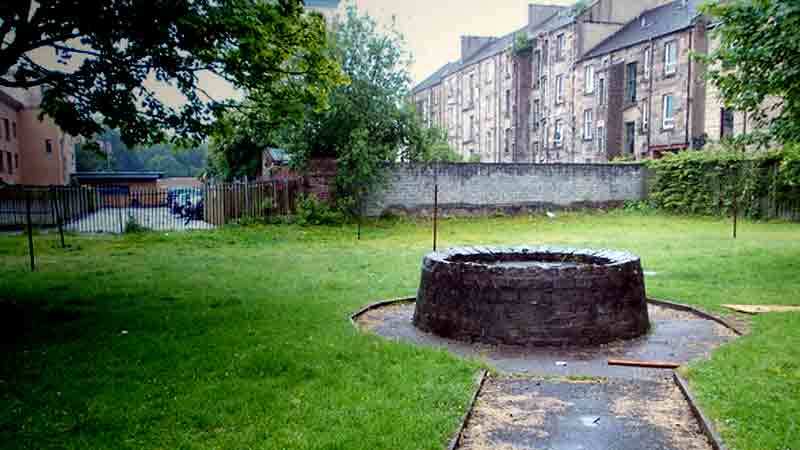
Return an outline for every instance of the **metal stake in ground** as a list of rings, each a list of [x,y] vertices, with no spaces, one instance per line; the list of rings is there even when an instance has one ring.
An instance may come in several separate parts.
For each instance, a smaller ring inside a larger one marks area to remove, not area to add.
[[[26,208],[27,230],[28,244],[29,248],[30,262],[31,272],[35,271],[35,261],[33,241],[32,232],[32,223],[31,212],[32,194],[30,190],[26,190]]]
[[[436,182],[434,186],[434,200],[433,223],[433,252],[437,251],[437,245],[438,211],[438,182]]]
[[[51,207],[55,214],[60,238],[61,248],[66,248],[63,227],[63,219],[62,212],[60,206],[61,202],[61,198],[60,191],[56,190],[55,188],[51,188]]]

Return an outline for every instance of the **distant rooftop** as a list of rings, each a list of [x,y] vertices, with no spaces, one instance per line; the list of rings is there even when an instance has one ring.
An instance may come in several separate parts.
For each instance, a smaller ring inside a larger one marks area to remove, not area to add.
[[[339,8],[340,0],[305,0],[304,3],[306,7],[313,8],[334,9]]]
[[[626,48],[643,42],[679,31],[690,27],[699,15],[699,6],[706,0],[685,0],[676,0],[670,3],[646,11],[630,22],[617,32],[613,34],[586,53],[582,60],[596,57]]]
[[[122,171],[118,172],[78,172],[73,175],[73,178],[79,182],[89,181],[100,182],[146,181],[155,181],[164,177],[163,172],[141,172]]]

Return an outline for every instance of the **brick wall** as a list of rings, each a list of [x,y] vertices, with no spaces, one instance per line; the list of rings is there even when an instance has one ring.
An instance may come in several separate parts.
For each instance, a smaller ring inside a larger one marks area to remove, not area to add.
[[[545,208],[593,207],[618,205],[627,200],[643,200],[646,195],[647,170],[640,164],[459,164],[416,165],[394,165],[390,170],[386,185],[367,199],[366,215],[377,216],[387,212],[429,215],[432,210],[435,179],[439,186],[439,207],[443,214],[482,214],[498,211],[514,213]]]

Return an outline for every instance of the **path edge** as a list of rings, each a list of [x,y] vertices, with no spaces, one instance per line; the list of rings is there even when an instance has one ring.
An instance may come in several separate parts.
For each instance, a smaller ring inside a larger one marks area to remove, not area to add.
[[[445,448],[447,450],[455,450],[459,445],[464,431],[471,416],[479,394],[485,382],[489,371],[483,368],[476,378],[476,388],[470,401],[467,409],[463,415],[459,426],[455,434],[448,444]]]
[[[708,320],[716,322],[732,331],[738,336],[744,336],[743,332],[725,320],[714,315],[688,305],[668,300],[651,298],[647,298],[648,303],[691,313]]]
[[[400,297],[392,299],[379,301],[367,305],[363,307],[357,311],[349,315],[349,319],[352,325],[358,328],[356,322],[359,317],[364,314],[374,309],[395,304],[402,303],[407,303],[416,301],[416,297]]]
[[[688,383],[679,373],[673,371],[673,380],[680,390],[688,403],[693,414],[700,424],[703,432],[710,442],[713,450],[727,450],[713,423],[701,410],[689,388]]]

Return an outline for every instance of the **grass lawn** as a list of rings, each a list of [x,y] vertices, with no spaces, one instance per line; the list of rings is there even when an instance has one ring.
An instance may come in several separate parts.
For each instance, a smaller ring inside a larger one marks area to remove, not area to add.
[[[366,227],[363,240],[356,242],[354,228],[257,227],[185,234],[150,234],[121,237],[68,237],[72,249],[60,250],[55,235],[37,236],[39,273],[27,272],[26,242],[22,236],[0,236],[0,448],[65,449],[440,449],[451,436],[467,404],[478,365],[433,350],[416,348],[357,333],[347,320],[348,314],[370,301],[415,293],[421,259],[430,246],[430,224],[379,222]],[[718,311],[721,303],[800,304],[800,224],[742,224],[738,241],[731,240],[729,223],[715,220],[615,214],[566,214],[553,221],[541,218],[451,220],[441,223],[439,245],[548,243],[627,249],[641,255],[646,270],[657,272],[646,280],[650,296],[677,300]],[[800,449],[800,314],[758,315],[751,335],[717,351],[711,361],[692,366],[687,373],[707,412],[717,421],[729,446],[737,450]]]

